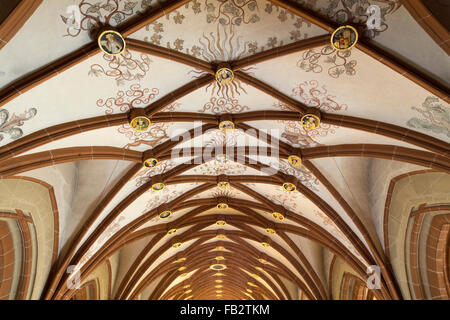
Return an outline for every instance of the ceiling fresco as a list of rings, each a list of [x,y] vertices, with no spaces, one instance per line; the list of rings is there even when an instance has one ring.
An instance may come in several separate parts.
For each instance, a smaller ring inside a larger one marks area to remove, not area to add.
[[[422,27],[399,0],[303,0],[283,1],[249,0],[97,0],[44,0],[0,52],[0,185],[4,190],[13,178],[24,184],[31,178],[38,190],[50,186],[32,208],[26,199],[34,189],[27,185],[22,193],[12,189],[14,201],[3,201],[0,193],[0,221],[16,218],[2,213],[27,209],[35,222],[45,209],[45,220],[53,212],[59,219],[46,228],[38,221],[34,243],[49,242],[49,233],[59,235],[51,246],[59,260],[52,265],[50,253],[34,254],[47,260],[31,266],[34,273],[51,274],[44,287],[43,275],[36,277],[37,289],[27,291],[27,297],[47,299],[71,299],[82,294],[80,287],[68,286],[72,269],[80,273],[82,284],[99,277],[108,277],[110,290],[100,290],[97,297],[104,299],[338,299],[333,288],[340,285],[345,267],[365,283],[370,265],[380,266],[381,287],[366,294],[375,299],[401,299],[406,287],[400,264],[390,265],[389,247],[397,258],[399,241],[388,226],[394,225],[404,246],[406,229],[397,225],[389,211],[403,201],[412,205],[403,212],[414,211],[419,206],[449,206],[441,200],[409,201],[407,190],[391,198],[397,182],[407,175],[440,173],[444,181],[450,179],[450,107],[449,103],[450,61],[445,50]],[[338,51],[330,40],[336,27],[353,25],[359,36],[354,48]],[[118,46],[122,53],[109,54],[101,42]],[[7,297],[24,297],[18,286],[12,286]],[[444,182],[429,186],[429,192],[441,193]],[[118,37],[96,37],[106,30],[117,32]],[[132,126],[135,120],[143,121],[144,130]]]

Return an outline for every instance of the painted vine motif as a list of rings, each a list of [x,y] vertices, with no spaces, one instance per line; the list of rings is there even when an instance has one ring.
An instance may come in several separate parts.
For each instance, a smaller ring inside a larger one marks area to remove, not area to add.
[[[204,104],[203,108],[197,111],[205,114],[207,112],[215,114],[232,113],[239,113],[244,111],[248,111],[251,109],[245,105],[240,105],[238,99],[221,97],[217,98],[215,97],[211,97],[210,101]]]
[[[269,163],[270,166],[279,168],[280,171],[286,174],[294,176],[305,186],[311,190],[318,191],[317,187],[319,183],[318,179],[308,170],[303,166],[299,168],[293,168],[287,161],[283,160],[276,163]]]
[[[89,1],[82,0],[78,5],[81,20],[79,21],[79,25],[76,24],[75,19],[75,15],[67,13],[64,15],[60,15],[63,23],[67,26],[66,34],[64,36],[76,37],[83,31],[88,32],[103,25],[117,26],[125,20],[139,12],[144,12],[151,9],[151,0],[142,0],[138,6],[139,1],[119,0],[104,0],[93,3]]]
[[[351,50],[347,51],[338,51],[332,48],[331,45],[327,45],[317,52],[316,49],[312,49],[305,51],[302,55],[301,59],[297,61],[297,66],[306,72],[321,73],[326,65],[328,74],[328,75],[334,78],[338,78],[344,74],[351,76],[355,75],[357,62],[356,60],[350,60],[351,54]]]
[[[140,84],[132,84],[128,90],[124,91],[120,90],[115,97],[110,97],[106,99],[101,99],[97,100],[97,107],[106,108],[105,114],[111,114],[115,112],[126,112],[135,107],[140,107],[147,106],[159,93],[159,89],[155,88],[141,88]],[[139,147],[143,145],[148,147],[153,148],[159,144],[164,140],[169,138],[167,131],[171,124],[169,123],[155,123],[150,126],[149,130],[145,131],[136,131],[131,128],[129,124],[124,124],[118,127],[118,133],[123,135],[130,141],[122,148],[129,149]],[[178,103],[173,103],[162,110],[162,112],[167,111],[173,111],[181,105]]]
[[[223,161],[218,161],[214,159],[199,166],[193,169],[192,170],[193,174],[212,175],[216,176],[221,174],[232,175],[241,175],[246,172],[248,168],[244,165],[231,161],[232,160],[221,162]]]
[[[9,111],[5,109],[0,109],[0,141],[2,141],[6,136],[13,140],[18,139],[23,136],[23,131],[20,127],[24,125],[25,121],[27,121],[34,117],[37,113],[37,108],[31,108],[18,115],[17,116],[14,112],[11,117]]]
[[[295,0],[295,1],[325,17],[334,21],[339,25],[351,24],[357,27],[362,37],[373,38],[388,30],[389,26],[388,27],[387,17],[397,11],[401,6],[401,0],[378,0],[374,1],[364,0],[331,0],[326,2],[326,4],[320,2],[320,6],[317,0]],[[369,29],[367,26],[367,22],[370,17],[366,9],[372,4],[376,4],[380,9],[381,18],[380,25],[380,29]]]
[[[106,67],[99,64],[95,64],[91,65],[88,75],[95,76],[95,77],[106,76],[115,79],[118,86],[124,85],[128,81],[139,81],[144,78],[150,69],[150,65],[153,61],[145,54],[140,54],[139,57],[134,57],[132,53],[128,50],[125,50],[121,55],[115,56],[110,56],[104,53],[103,58],[106,63]]]
[[[165,173],[169,170],[173,169],[175,167],[175,163],[171,160],[167,160],[160,163],[156,166],[152,168],[142,168],[134,177],[135,183],[136,181],[136,187],[140,187],[142,185],[146,183],[150,180],[152,176]]]
[[[119,112],[123,113],[128,111],[133,108],[147,106],[159,93],[159,89],[155,88],[150,89],[148,88],[141,88],[140,84],[132,84],[129,89],[124,91],[119,90],[116,97],[111,97],[105,100],[101,99],[97,100],[97,107],[107,107],[105,114],[112,114],[115,112]]]
[[[168,186],[160,191],[155,191],[151,189],[144,194],[149,195],[149,199],[146,203],[145,208],[142,212],[142,215],[149,211],[165,203],[167,203],[198,186],[202,183],[189,183],[184,186],[183,190],[179,190],[172,188],[174,186]],[[160,221],[157,216],[149,221],[155,222]],[[176,211],[174,214],[176,215]]]
[[[325,112],[332,112],[345,110],[349,107],[345,104],[340,104],[335,101],[335,97],[329,93],[325,86],[319,86],[318,81],[314,80],[302,82],[292,89],[292,95],[296,97],[300,101],[306,105],[312,107],[317,108]],[[331,125],[323,123],[317,128],[313,130],[306,130],[300,125],[298,121],[278,121],[284,125],[284,130],[280,137],[292,145],[300,148],[307,147],[321,146],[322,144],[315,140],[319,137],[324,137],[335,133],[338,126]],[[279,102],[273,105],[283,110],[292,110],[287,106]]]
[[[411,107],[411,109],[419,113],[421,117],[414,117],[410,119],[406,123],[408,127],[430,131],[431,131],[437,134],[443,134],[450,138],[450,107],[443,102],[442,102],[436,97],[430,96],[426,98],[421,107]]]

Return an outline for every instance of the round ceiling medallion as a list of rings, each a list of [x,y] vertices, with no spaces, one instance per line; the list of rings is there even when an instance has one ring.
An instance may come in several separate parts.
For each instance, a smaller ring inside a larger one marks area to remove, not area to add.
[[[217,283],[221,283],[224,281],[222,280],[218,279],[214,281]]]
[[[259,258],[258,261],[263,264],[266,264],[267,262],[265,259],[261,258]]]
[[[270,247],[270,244],[266,242],[261,242],[262,245],[267,248],[268,247]]]
[[[172,247],[175,248],[179,248],[182,244],[182,242],[177,242],[173,244]]]
[[[218,277],[225,275],[223,273],[219,272],[216,273],[212,276],[220,276]]]
[[[152,168],[154,167],[158,164],[158,160],[155,158],[149,158],[144,161],[144,167],[148,168]]]
[[[221,85],[226,85],[230,84],[233,80],[234,79],[234,75],[233,71],[230,68],[224,67],[217,69],[215,76],[216,77],[216,81]]]
[[[284,216],[284,215],[278,212],[273,212],[272,215],[274,219],[281,221],[283,221],[285,217]]]
[[[219,128],[219,130],[225,133],[225,132],[229,130],[233,130],[235,127],[234,123],[232,121],[228,120],[223,120],[225,121],[221,121],[218,128]]]
[[[224,203],[219,203],[217,206],[218,209],[222,209],[223,210],[228,208],[228,204]]]
[[[183,271],[187,269],[187,267],[185,266],[181,266],[183,267],[178,268],[178,271]]]
[[[216,238],[222,240],[227,239],[227,236],[224,234],[218,234],[217,233]]]
[[[219,220],[215,223],[219,226],[222,226],[226,225],[226,221],[220,220]]]
[[[174,229],[170,229],[168,232],[168,235],[171,235],[176,233],[177,231],[177,229],[176,228],[172,228]]]
[[[270,234],[276,234],[276,231],[274,229],[270,228],[266,228],[266,232]]]
[[[331,37],[331,42],[333,49],[340,51],[345,51],[349,50],[355,46],[358,40],[358,33],[356,29],[352,26],[346,25],[347,26],[342,26],[336,29],[333,33]]]
[[[123,53],[126,47],[126,43],[124,39],[120,33],[116,31],[112,30],[107,30],[103,32],[98,36],[98,44],[100,49],[106,54],[110,56],[115,56],[119,55]]]
[[[218,294],[223,293],[223,290],[216,290],[217,295]]]
[[[296,186],[292,183],[288,182],[284,182],[286,183],[283,183],[283,186],[284,190],[289,191],[287,192],[292,192],[296,190]]]
[[[219,289],[224,287],[222,286],[224,285],[215,285],[215,288]]]
[[[185,257],[183,257],[178,259],[177,258],[176,262],[179,263],[186,261],[188,259]]]
[[[221,260],[225,260],[225,257],[221,256],[218,256],[214,258],[219,261]]]
[[[302,163],[302,161],[300,157],[296,155],[291,155],[288,157],[288,161],[290,165],[294,168],[300,168]]]
[[[191,295],[190,296],[185,298],[184,300],[189,300],[195,296]]]
[[[311,114],[306,114],[302,116],[300,120],[302,127],[306,130],[313,130],[319,127],[320,123],[320,119],[317,115]]]
[[[151,123],[150,119],[145,116],[144,116],[141,115],[134,118],[130,121],[130,126],[133,130],[138,131],[145,131],[150,127]]]
[[[190,289],[188,290],[183,293],[188,294],[192,292],[192,289]]]
[[[220,189],[226,189],[230,187],[230,186],[229,182],[223,181],[219,182],[218,181],[217,187]]]
[[[251,282],[247,282],[248,285],[253,287],[257,287],[257,285]]]
[[[188,284],[184,286],[183,285],[183,289],[187,289],[190,288],[190,285]]]
[[[210,269],[219,271],[220,270],[225,270],[227,268],[226,265],[222,264],[212,264],[210,267]]]
[[[159,218],[161,219],[165,219],[171,216],[172,215],[172,211],[168,210],[164,211],[159,214]]]
[[[221,246],[217,246],[214,250],[217,251],[225,251],[225,247]]]
[[[160,191],[164,189],[165,188],[165,184],[160,182],[158,183],[156,183],[152,185],[152,189],[155,191]]]
[[[183,273],[179,275],[181,276],[179,277],[185,277],[189,274],[185,273]]]
[[[246,291],[250,293],[254,292],[252,290],[247,288]]]

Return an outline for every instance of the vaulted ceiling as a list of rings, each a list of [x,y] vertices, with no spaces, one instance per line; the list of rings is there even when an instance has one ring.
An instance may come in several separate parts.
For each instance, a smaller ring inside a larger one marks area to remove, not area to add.
[[[294,1],[260,0],[124,1],[22,0],[0,25],[0,270],[0,299],[425,299],[448,299],[450,293],[449,276],[450,170],[450,85],[449,32],[422,2],[391,0],[300,0]],[[114,57],[101,52],[93,31],[103,25],[114,27],[125,38],[126,50]],[[340,25],[354,25],[361,35],[355,47],[347,51],[335,51],[330,44],[331,33]],[[223,62],[235,73],[231,85],[218,85],[214,73]],[[128,122],[138,110],[152,121],[147,131],[134,131]],[[381,29],[371,29],[366,26],[369,5],[377,5],[381,11]],[[321,117],[320,127],[304,130],[299,119],[310,112]],[[371,266],[380,267],[380,289],[366,288]],[[301,158],[302,164],[295,168],[287,161],[292,154]],[[232,121],[235,127],[226,131],[218,130],[222,121]],[[159,161],[153,169],[142,165],[149,157]],[[81,25],[74,25],[73,9],[80,10]],[[293,183],[295,191],[287,192],[282,184]],[[163,190],[152,188],[162,182]],[[227,181],[226,189],[217,185]]]

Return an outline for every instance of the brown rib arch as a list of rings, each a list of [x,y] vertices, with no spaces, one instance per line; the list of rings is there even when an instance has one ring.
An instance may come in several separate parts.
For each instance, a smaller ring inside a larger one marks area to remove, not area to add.
[[[76,147],[57,149],[12,158],[1,162],[0,178],[14,175],[31,170],[67,162],[104,159],[109,160],[123,160],[138,163],[142,163],[143,152],[114,147],[93,146],[91,147]],[[450,168],[448,158],[428,152],[402,147],[387,145],[365,144],[350,144],[346,145],[340,145],[306,148],[301,150],[303,161],[321,158],[350,156],[355,157],[368,157],[405,162],[429,168],[434,170],[450,173]],[[281,159],[286,159],[296,150],[292,147],[290,152],[275,149],[255,146],[245,147],[229,147],[225,148],[209,147],[170,149],[164,151],[164,146],[174,146],[182,141],[170,140],[159,146],[163,148],[155,148],[154,155],[161,161],[170,160],[174,155],[186,157],[189,164],[189,156],[201,157],[201,164],[215,159],[216,151],[229,155],[231,160],[250,166],[255,161],[245,158],[252,155],[266,155],[270,157],[277,156]],[[193,133],[194,129],[189,132]]]
[[[117,114],[113,115],[107,115],[80,120],[54,126],[33,133],[0,148],[0,161],[13,157],[47,143],[87,131],[113,126],[118,126],[128,122],[127,114]],[[385,136],[406,142],[450,158],[450,145],[444,141],[407,129],[397,126],[376,121],[347,116],[322,113],[322,122]],[[231,115],[237,127],[247,131],[251,135],[255,130],[260,136],[260,131],[247,125],[241,121],[275,120],[298,121],[299,113],[293,112],[265,111],[258,111]],[[154,115],[151,120],[155,123],[162,122],[189,122],[200,121],[205,122],[204,128],[213,129],[213,124],[218,124],[220,117],[213,115],[199,115],[195,113],[177,112],[162,112]],[[147,107],[150,113],[154,110],[159,110],[164,106],[173,102],[173,95],[179,96],[183,94],[187,94],[196,88],[197,82],[191,82],[190,84],[176,90],[165,97],[163,101],[156,102]],[[278,141],[273,138],[267,141]],[[285,143],[279,143],[280,146],[285,146]],[[210,81],[205,77],[204,82]]]

